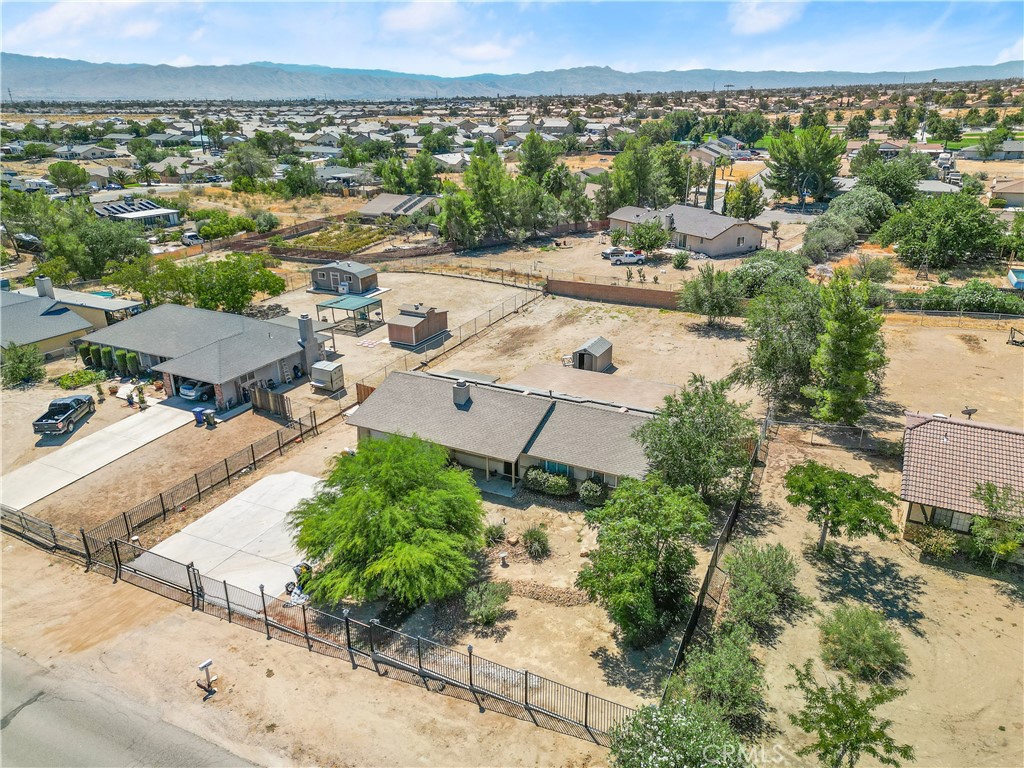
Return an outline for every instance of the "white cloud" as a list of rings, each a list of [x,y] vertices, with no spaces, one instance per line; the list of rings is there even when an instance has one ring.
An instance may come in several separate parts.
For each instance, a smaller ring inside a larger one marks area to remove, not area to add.
[[[138,0],[130,0],[120,3],[94,3],[65,1],[56,3],[35,14],[5,33],[5,42],[9,44],[33,44],[40,40],[64,37],[87,27],[103,27],[109,29],[109,25],[118,23],[113,19],[141,5]]]
[[[1000,51],[993,62],[995,64],[1024,59],[1024,37],[1020,37],[1015,43]]]
[[[206,35],[207,29],[204,25],[196,29],[189,35],[188,40],[191,42],[197,42]]]
[[[515,54],[522,44],[523,40],[517,37],[504,41],[498,39],[463,45],[453,45],[451,49],[452,54],[465,61],[487,63],[507,60]]]
[[[159,24],[153,20],[140,20],[142,19],[125,23],[115,35],[124,38],[134,38],[143,39],[151,37],[159,30]]]
[[[805,3],[801,0],[792,0],[788,2],[773,2],[766,0],[744,0],[740,2],[734,2],[729,6],[728,17],[733,33],[739,35],[756,35],[776,31],[798,20],[803,14]]]
[[[169,66],[178,67],[187,67],[196,65],[196,61],[190,56],[186,54],[182,54],[171,60],[163,62]]]
[[[458,4],[453,2],[412,2],[407,4],[394,6],[380,14],[379,21],[381,28],[387,33],[406,33],[448,29],[462,21],[462,11]]]

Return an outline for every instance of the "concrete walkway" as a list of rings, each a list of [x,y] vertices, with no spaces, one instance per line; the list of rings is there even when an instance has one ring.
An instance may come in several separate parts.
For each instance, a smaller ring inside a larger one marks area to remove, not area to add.
[[[167,406],[157,403],[143,411],[138,412],[59,449],[36,461],[14,470],[0,478],[0,502],[9,507],[23,509],[145,445],[182,426],[195,420],[189,411]]]

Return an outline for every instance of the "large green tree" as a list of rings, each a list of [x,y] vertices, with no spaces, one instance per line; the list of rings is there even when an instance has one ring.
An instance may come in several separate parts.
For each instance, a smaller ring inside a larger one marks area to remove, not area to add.
[[[269,178],[273,172],[273,164],[267,153],[256,144],[251,142],[247,142],[235,146],[226,154],[224,172],[229,181],[241,177],[245,177],[253,179]]]
[[[44,359],[37,346],[33,344],[20,345],[12,341],[3,352],[0,362],[0,370],[3,386],[8,387],[44,380],[45,374]]]
[[[510,188],[510,181],[502,160],[498,155],[494,145],[481,138],[475,143],[470,162],[463,176],[464,183],[471,196],[476,209],[482,217],[484,231],[489,234],[504,236],[508,231],[510,213],[508,203]]]
[[[85,169],[69,161],[58,161],[48,167],[48,177],[58,188],[67,190],[69,194],[75,195],[79,189],[87,184],[89,180],[89,175]]]
[[[751,181],[746,177],[731,186],[725,196],[725,201],[729,215],[747,221],[760,215],[765,210],[765,202],[761,186]]]
[[[762,395],[775,400],[792,400],[799,397],[803,388],[810,383],[812,375],[811,360],[819,344],[818,338],[824,329],[821,314],[820,287],[804,279],[799,281],[770,280],[764,291],[749,303],[746,318],[746,333],[749,339],[748,358],[744,374],[745,380],[754,385]]]
[[[626,644],[632,647],[643,647],[659,641],[690,608],[693,583],[692,571],[696,564],[693,546],[703,541],[710,529],[707,506],[692,488],[668,486],[657,474],[650,474],[645,480],[623,479],[604,506],[587,510],[586,521],[599,528],[597,547],[588,553],[589,562],[577,577],[577,586],[599,601],[619,628]]]
[[[469,472],[450,465],[446,449],[413,437],[392,436],[361,441],[357,454],[338,456],[320,491],[293,510],[289,517],[296,530],[296,544],[310,559],[321,563],[308,584],[312,597],[330,604],[353,598],[371,600],[384,597],[410,607],[462,593],[475,572],[473,553],[482,547],[484,511],[479,492]]]
[[[823,768],[854,768],[865,755],[881,764],[898,768],[900,761],[914,761],[914,751],[911,745],[898,744],[889,732],[893,725],[891,720],[879,717],[874,710],[895,700],[904,694],[905,690],[882,685],[871,685],[865,697],[860,696],[857,685],[841,677],[834,682],[819,685],[815,679],[810,659],[801,668],[790,665],[796,676],[796,684],[788,685],[787,689],[800,691],[804,698],[803,708],[797,713],[788,713],[791,723],[816,738],[812,743],[797,750],[799,756],[815,755]]]
[[[991,482],[978,484],[972,495],[985,507],[986,516],[976,516],[971,527],[972,546],[976,552],[992,555],[991,567],[995,568],[999,558],[1005,558],[1017,552],[1024,543],[1024,491],[1008,485],[1001,487]]]
[[[633,225],[627,235],[626,240],[632,248],[639,250],[643,253],[652,255],[666,246],[670,238],[670,234],[659,219],[652,220]]]
[[[736,286],[729,273],[723,270],[715,270],[713,264],[708,263],[700,266],[696,277],[686,282],[679,292],[678,301],[681,310],[706,316],[708,325],[713,325],[723,318],[738,313],[740,296]]]
[[[819,346],[811,360],[812,383],[804,389],[805,394],[815,400],[814,416],[824,421],[852,424],[865,413],[863,399],[878,385],[887,362],[881,329],[883,320],[880,310],[869,306],[869,284],[865,281],[856,284],[847,269],[837,269],[831,281],[821,292],[823,332],[819,338]]]
[[[555,155],[551,148],[536,131],[531,130],[519,148],[519,169],[520,173],[529,177],[539,184],[546,174],[554,165]]]
[[[464,190],[460,189],[450,182],[446,182],[443,189],[437,222],[442,238],[461,247],[470,247],[479,242],[485,228],[485,219],[470,194]]]
[[[429,153],[419,152],[409,164],[405,170],[405,181],[410,191],[416,194],[437,194],[440,187],[440,181],[438,177],[438,163]]]
[[[765,161],[769,172],[766,184],[784,197],[801,196],[806,193],[818,200],[827,196],[834,188],[833,177],[838,176],[841,164],[841,156],[847,144],[842,137],[833,137],[827,127],[815,126],[802,131],[799,135],[792,133],[782,133],[769,141],[769,159]]]
[[[899,500],[896,495],[877,486],[875,482],[876,475],[859,476],[809,460],[790,468],[785,475],[784,483],[788,493],[786,498],[791,505],[808,507],[807,519],[821,527],[816,550],[823,551],[828,534],[857,538],[873,534],[884,540],[889,533],[896,533],[899,529],[892,519],[892,507]]]
[[[861,171],[858,183],[874,187],[888,196],[896,206],[900,206],[912,200],[917,194],[917,183],[925,177],[921,167],[914,159],[907,157],[900,157],[890,161],[875,161]]]
[[[623,149],[614,159],[611,174],[612,183],[617,204],[633,206],[654,206],[662,201],[655,201],[656,183],[655,166],[650,137],[632,136],[627,140]]]
[[[884,246],[894,245],[899,259],[909,265],[933,268],[948,268],[970,260],[995,257],[1002,245],[1005,226],[994,213],[981,203],[976,196],[961,193],[934,197],[919,197],[908,207],[892,216],[877,232],[877,241]]]
[[[655,415],[637,428],[633,435],[641,444],[652,469],[661,473],[668,483],[678,486],[692,486],[706,499],[726,497],[735,492],[739,479],[739,470],[747,464],[750,442],[756,433],[755,422],[747,415],[748,403],[735,403],[727,397],[733,383],[727,379],[712,381],[693,374],[688,385],[675,395],[666,398],[664,404]]]

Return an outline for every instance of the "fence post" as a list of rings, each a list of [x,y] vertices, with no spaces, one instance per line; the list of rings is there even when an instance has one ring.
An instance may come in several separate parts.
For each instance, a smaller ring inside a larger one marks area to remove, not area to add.
[[[198,590],[195,580],[194,582],[195,576],[194,560],[186,566],[190,590],[191,607],[194,612],[198,607]]]
[[[264,589],[264,585],[260,583],[259,588],[260,594],[263,606],[263,609],[267,639],[270,640],[271,638],[269,622],[269,618],[267,613],[267,609]]]
[[[82,539],[86,562],[85,563],[87,572],[90,569],[91,563],[91,553],[89,547],[87,538],[83,528],[80,527],[80,534]]]
[[[166,521],[167,511],[167,507],[164,499],[163,492],[159,493],[159,497],[163,514],[163,520]]]
[[[194,476],[194,480],[196,485],[197,491],[197,500],[200,501],[202,500],[200,484],[199,481],[197,472]]]
[[[301,606],[302,610],[303,622],[305,637],[306,637],[308,650],[311,652],[312,650],[312,644],[308,629],[308,624],[306,610],[306,605],[304,602]]]
[[[474,689],[473,676],[473,647],[470,643],[467,647],[469,662],[469,689],[472,693]]]
[[[53,525],[49,523],[50,534],[51,532],[51,537],[53,541],[54,550],[60,549],[58,543],[56,533]]]
[[[120,575],[121,567],[119,552],[115,539],[108,539],[108,544],[110,547],[114,564],[114,574],[113,583],[116,584]]]
[[[127,534],[130,537],[133,533],[127,511],[122,513],[122,516]]]
[[[283,450],[280,431],[279,429],[276,433],[277,441],[278,445],[279,455],[283,455]]]
[[[230,484],[230,473],[229,466],[227,458],[225,458],[224,461],[226,480],[229,486]]]
[[[352,647],[350,630],[349,609],[343,609],[343,617],[345,625],[346,646],[350,654],[350,660],[354,670],[357,666]]]
[[[254,470],[256,467],[256,460],[254,450],[254,445],[252,442],[250,445],[251,461],[251,465]]]
[[[224,587],[225,599],[227,611],[227,617],[230,625],[232,618],[232,614],[229,595],[228,586],[226,580],[221,580]]]
[[[311,407],[310,414],[312,425],[313,433],[315,437],[319,435],[318,425],[315,412]]]
[[[421,677],[423,676],[422,654],[421,643],[421,637],[417,635],[417,656],[418,670]]]
[[[377,619],[371,619],[369,622],[369,635],[370,649],[371,655],[374,655],[376,652],[374,640],[374,627],[377,622]]]

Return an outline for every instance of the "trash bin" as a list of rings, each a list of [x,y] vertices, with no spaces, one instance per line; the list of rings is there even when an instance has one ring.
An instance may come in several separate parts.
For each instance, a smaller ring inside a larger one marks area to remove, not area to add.
[[[197,425],[204,425],[204,414],[205,408],[201,406],[191,409]]]
[[[212,427],[216,425],[215,418],[215,409],[206,409],[202,411],[202,415],[204,420],[207,425]]]

